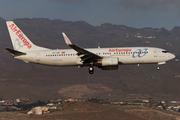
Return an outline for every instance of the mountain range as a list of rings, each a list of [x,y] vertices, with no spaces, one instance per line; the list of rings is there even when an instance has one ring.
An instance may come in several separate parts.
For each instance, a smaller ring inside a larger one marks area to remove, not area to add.
[[[135,28],[122,25],[113,25],[109,23],[105,23],[98,26],[93,26],[84,21],[64,21],[59,19],[51,20],[44,18],[36,18],[28,19],[30,18],[15,19],[13,20],[18,26],[28,37],[34,44],[52,49],[70,49],[65,43],[62,34],[64,31],[73,43],[84,48],[103,47],[130,47],[135,46],[156,47],[163,48],[173,53],[177,56],[176,60],[173,60],[162,66],[160,71],[156,71],[156,65],[140,65],[139,67],[136,65],[131,65],[119,66],[119,69],[114,71],[102,71],[101,69],[95,68],[95,74],[89,75],[87,67],[80,68],[72,67],[55,67],[32,64],[27,64],[22,61],[14,59],[13,58],[10,53],[5,50],[6,47],[12,48],[12,45],[6,25],[6,20],[0,18],[0,70],[0,96],[3,96],[8,99],[27,97],[34,99],[41,99],[45,100],[54,98],[67,97],[67,92],[60,94],[60,90],[64,88],[73,88],[74,85],[87,85],[81,89],[78,92],[85,90],[83,88],[92,88],[92,85],[101,85],[101,89],[106,87],[112,91],[101,91],[96,94],[95,92],[87,94],[83,94],[82,98],[87,98],[97,96],[103,98],[120,99],[123,95],[132,93],[137,94],[149,95],[154,98],[163,99],[180,99],[180,88],[180,76],[180,64],[178,60],[180,57],[180,52],[179,48],[180,44],[180,27],[176,26],[171,30],[167,30],[164,28]]]

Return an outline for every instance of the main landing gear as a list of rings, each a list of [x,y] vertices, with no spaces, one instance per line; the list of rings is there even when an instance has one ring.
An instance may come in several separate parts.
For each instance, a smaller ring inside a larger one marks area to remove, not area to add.
[[[89,69],[89,73],[92,74],[94,73],[94,69],[93,66],[90,66]]]

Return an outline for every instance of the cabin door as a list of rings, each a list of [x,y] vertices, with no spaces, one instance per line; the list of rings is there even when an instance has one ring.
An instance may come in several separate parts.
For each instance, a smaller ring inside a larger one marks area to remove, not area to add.
[[[153,53],[154,51],[154,57],[158,57],[158,50],[156,49],[154,49]]]
[[[40,61],[40,53],[37,53],[36,56],[37,61]]]

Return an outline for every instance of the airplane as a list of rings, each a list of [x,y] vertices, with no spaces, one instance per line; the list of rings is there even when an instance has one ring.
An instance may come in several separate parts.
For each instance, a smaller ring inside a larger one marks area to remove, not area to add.
[[[77,67],[89,66],[89,73],[92,74],[94,73],[94,66],[95,66],[102,69],[103,70],[116,70],[118,69],[118,65],[135,64],[157,64],[157,70],[161,69],[160,68],[159,66],[175,58],[175,55],[171,53],[164,49],[153,47],[124,47],[102,48],[91,48],[85,49],[78,46],[72,43],[65,33],[62,33],[62,34],[67,45],[73,49],[58,49],[54,50],[38,46],[32,43],[28,37],[23,33],[13,21],[6,21],[7,26],[10,36],[12,43],[14,49],[6,48],[5,49],[10,52],[13,56],[13,57],[17,59],[22,60],[27,63],[33,63],[45,65],[56,66],[79,66]]]

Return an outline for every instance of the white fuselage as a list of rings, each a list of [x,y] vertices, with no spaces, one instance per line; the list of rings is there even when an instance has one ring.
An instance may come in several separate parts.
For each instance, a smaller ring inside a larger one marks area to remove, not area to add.
[[[107,48],[96,48],[84,49],[72,43],[69,38],[68,38],[64,32],[62,34],[67,45],[73,49],[61,49],[53,50],[35,45],[18,27],[13,21],[6,21],[7,26],[10,36],[12,44],[14,49],[6,48],[6,50],[10,52],[14,57],[14,58],[22,60],[28,63],[29,62],[46,65],[57,66],[89,66],[89,73],[92,74],[94,73],[94,69],[93,66],[97,66],[103,70],[114,70],[118,69],[118,65],[123,64],[158,64],[157,69],[159,69],[159,65],[164,64],[168,61],[176,57],[175,56],[175,55],[165,50],[160,48],[150,47],[129,47]]]
[[[119,59],[119,64],[145,64],[162,63],[170,60],[174,58],[176,56],[172,54],[163,49],[159,48],[151,47],[121,47],[119,48],[96,48],[84,49],[105,58],[106,57],[114,57]],[[28,54],[20,56],[15,56],[15,58],[22,60],[26,62],[30,62],[39,64],[57,66],[85,66],[81,60],[80,56],[78,56],[76,51],[72,49],[59,49],[55,50],[49,50],[33,51],[29,51],[25,52]]]

